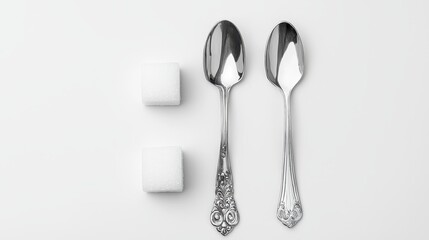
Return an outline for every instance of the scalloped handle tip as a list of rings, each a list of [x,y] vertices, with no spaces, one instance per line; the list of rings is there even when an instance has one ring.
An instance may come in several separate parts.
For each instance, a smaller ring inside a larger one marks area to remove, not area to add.
[[[285,204],[284,203],[280,203],[277,212],[277,217],[279,220],[281,222],[286,226],[290,228],[294,227],[301,219],[303,215],[302,208],[300,204],[301,203],[295,203],[292,209],[287,209]]]

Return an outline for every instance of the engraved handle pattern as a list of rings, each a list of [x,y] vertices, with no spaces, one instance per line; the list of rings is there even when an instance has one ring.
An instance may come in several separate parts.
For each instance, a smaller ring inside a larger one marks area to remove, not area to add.
[[[217,176],[214,205],[210,217],[211,224],[216,227],[217,231],[225,236],[230,233],[233,229],[239,222],[239,215],[233,195],[234,189],[233,190],[232,176],[229,170],[225,171],[218,172]]]

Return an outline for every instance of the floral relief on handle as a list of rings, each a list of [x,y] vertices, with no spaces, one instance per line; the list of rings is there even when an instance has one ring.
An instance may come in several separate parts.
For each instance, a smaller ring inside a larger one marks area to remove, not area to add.
[[[218,232],[225,236],[225,235],[229,234],[238,223],[239,221],[239,216],[235,201],[233,195],[234,191],[232,181],[231,171],[228,170],[224,171],[218,172],[217,176],[216,185],[214,205],[210,217],[211,225],[215,226]]]

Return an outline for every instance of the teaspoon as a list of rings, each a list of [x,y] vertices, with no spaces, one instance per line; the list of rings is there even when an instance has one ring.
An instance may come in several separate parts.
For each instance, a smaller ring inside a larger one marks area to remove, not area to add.
[[[210,217],[211,224],[224,236],[230,233],[239,221],[239,215],[233,194],[234,194],[233,180],[228,149],[228,104],[229,96],[232,86],[237,83],[242,79],[244,71],[244,47],[241,35],[235,25],[228,21],[224,20],[216,24],[209,34],[205,44],[204,55],[204,70],[206,79],[219,88],[221,97],[222,133],[221,137],[220,152],[217,169],[215,196],[214,205],[211,212]]]
[[[277,212],[277,218],[285,225],[290,228],[296,225],[303,215],[301,202],[300,201],[295,173],[294,159],[292,148],[291,106],[291,94],[293,89],[303,76],[304,70],[304,59],[303,46],[299,35],[295,29],[290,23],[282,22],[275,27],[271,33],[266,48],[265,64],[266,74],[269,81],[282,90],[284,96],[285,106],[285,127],[284,160],[281,195]]]

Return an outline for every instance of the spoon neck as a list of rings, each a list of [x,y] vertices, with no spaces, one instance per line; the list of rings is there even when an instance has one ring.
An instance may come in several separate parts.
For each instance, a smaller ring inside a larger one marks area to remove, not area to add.
[[[220,110],[221,108],[221,130],[222,128],[221,135],[221,149],[223,149],[227,152],[228,144],[228,108],[229,98],[230,88],[222,87],[220,87],[221,103]]]
[[[292,126],[291,119],[291,91],[284,91],[284,104],[285,122],[285,143],[288,142],[291,137],[291,124]]]

